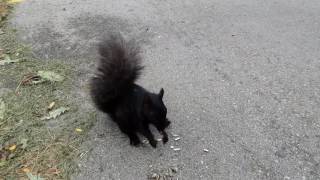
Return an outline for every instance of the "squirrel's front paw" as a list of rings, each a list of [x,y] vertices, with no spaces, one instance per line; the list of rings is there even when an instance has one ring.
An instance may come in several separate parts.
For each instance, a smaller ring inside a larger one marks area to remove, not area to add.
[[[157,144],[157,141],[156,140],[153,140],[149,141],[150,145],[154,148],[156,148]]]

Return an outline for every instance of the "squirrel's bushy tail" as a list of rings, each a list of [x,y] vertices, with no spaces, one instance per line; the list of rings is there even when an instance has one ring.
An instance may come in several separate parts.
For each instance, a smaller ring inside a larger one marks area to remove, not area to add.
[[[91,81],[91,95],[94,102],[97,107],[101,110],[107,112],[111,110],[118,98],[122,96],[130,90],[132,90],[133,85],[139,76],[141,71],[143,68],[141,65],[140,49],[134,41],[125,41],[123,37],[119,34],[111,34],[100,43],[98,49],[100,57],[95,77]]]

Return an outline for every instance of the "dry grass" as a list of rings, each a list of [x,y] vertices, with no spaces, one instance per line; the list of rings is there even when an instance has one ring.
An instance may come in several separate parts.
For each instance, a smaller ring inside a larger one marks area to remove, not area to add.
[[[28,172],[46,179],[68,179],[72,173],[76,170],[76,166],[73,161],[81,152],[79,146],[86,137],[86,133],[94,122],[95,117],[95,112],[79,112],[77,103],[71,92],[74,72],[72,66],[60,60],[41,61],[33,58],[30,51],[15,40],[15,35],[14,30],[7,28],[4,21],[11,7],[5,5],[5,1],[1,1],[0,6],[0,13],[2,22],[0,40],[0,62],[5,55],[13,59],[20,59],[18,63],[7,64],[3,66],[0,65],[0,97],[5,104],[5,109],[4,118],[0,120],[0,176],[8,179],[27,178],[26,173]],[[40,70],[48,70],[53,71],[65,77],[64,82],[49,82],[33,85],[28,85],[17,87],[21,81],[24,75],[36,72]],[[60,107],[69,107],[69,111],[55,119],[47,120],[41,120],[41,118],[48,113],[47,107],[51,102],[55,102],[54,109]],[[76,132],[74,128],[81,128],[83,132]]]

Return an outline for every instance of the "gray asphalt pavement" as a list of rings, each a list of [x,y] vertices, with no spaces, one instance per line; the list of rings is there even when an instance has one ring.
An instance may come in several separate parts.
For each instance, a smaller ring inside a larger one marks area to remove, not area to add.
[[[91,150],[78,161],[82,172],[74,175],[73,179],[145,179],[154,172],[161,173],[170,167],[174,167],[173,178],[191,180],[197,179],[216,180],[232,179],[247,180],[268,179],[272,180],[285,179],[310,180],[320,179],[320,14],[320,0],[187,0],[183,1],[173,0],[124,0],[120,1],[100,0],[28,0],[18,5],[11,21],[14,27],[18,28],[19,37],[33,48],[36,55],[43,59],[63,58],[78,65],[79,76],[77,92],[84,106],[92,106],[84,87],[92,74],[96,55],[95,44],[102,35],[109,31],[121,31],[126,37],[134,37],[141,42],[146,69],[139,83],[151,90],[158,91],[162,86],[165,90],[165,99],[172,124],[169,132],[181,136],[180,140],[174,141],[172,135],[168,144],[155,149],[148,146],[134,148],[130,146],[127,138],[102,114],[98,115],[98,124],[91,130],[89,141],[82,146]],[[182,149],[175,152],[170,146]]]

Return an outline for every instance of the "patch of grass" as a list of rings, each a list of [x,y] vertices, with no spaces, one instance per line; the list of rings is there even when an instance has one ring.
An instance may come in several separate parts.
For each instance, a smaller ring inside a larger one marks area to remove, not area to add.
[[[26,178],[26,173],[29,172],[47,179],[67,179],[76,169],[73,159],[81,153],[79,146],[86,137],[86,133],[94,123],[95,117],[95,113],[88,110],[88,112],[78,111],[79,107],[72,92],[72,87],[75,71],[72,65],[65,63],[61,60],[51,60],[43,61],[33,58],[31,51],[16,41],[14,30],[2,25],[0,30],[3,32],[0,36],[0,62],[5,56],[11,59],[19,59],[19,62],[0,66],[0,98],[5,104],[5,109],[4,118],[0,120],[0,177],[11,179]],[[40,70],[49,70],[59,74],[65,77],[64,82],[49,82],[33,85],[19,85],[26,74],[35,73]],[[42,117],[48,114],[48,106],[51,102],[55,102],[53,109],[61,107],[67,107],[71,109],[55,119],[45,120],[41,120]],[[75,132],[76,127],[82,129],[82,132]]]

